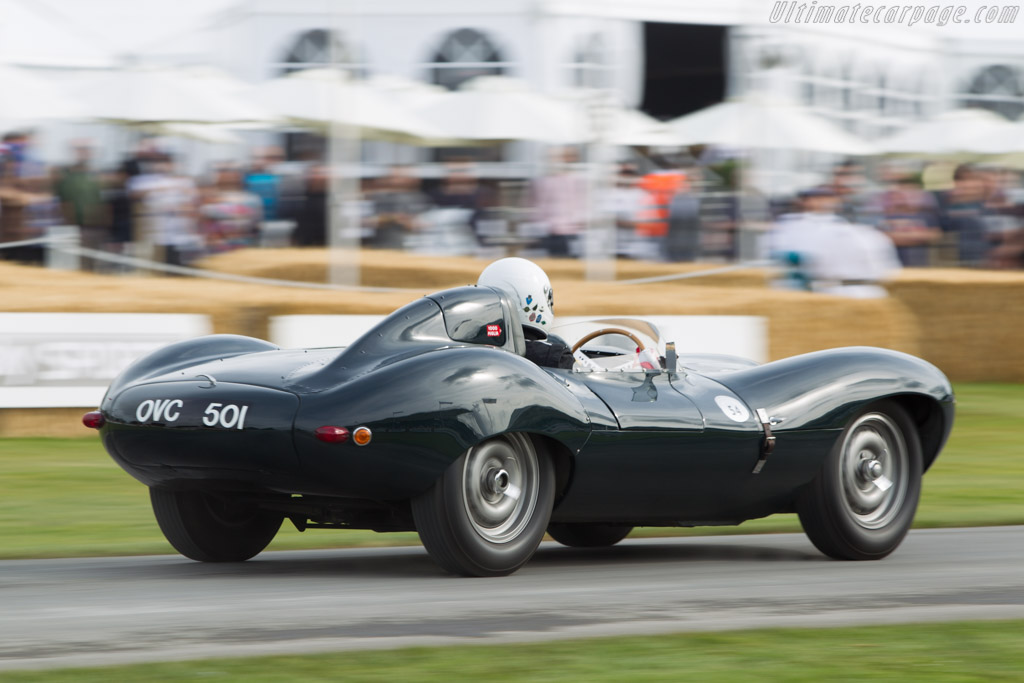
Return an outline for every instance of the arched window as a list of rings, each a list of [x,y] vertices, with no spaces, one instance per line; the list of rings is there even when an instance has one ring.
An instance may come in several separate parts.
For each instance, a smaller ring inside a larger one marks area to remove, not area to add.
[[[454,90],[464,82],[475,77],[487,75],[501,75],[505,73],[509,65],[493,42],[483,33],[475,29],[461,28],[447,35],[427,65],[430,82]]]
[[[1024,111],[1024,90],[1018,70],[1004,65],[992,65],[981,70],[972,80],[962,101],[965,106],[984,108],[1002,115],[1012,120],[1019,118]]]
[[[307,69],[327,67],[333,65],[346,72],[352,79],[362,79],[368,75],[365,61],[359,51],[350,44],[340,32],[324,29],[311,29],[298,34],[281,56],[281,61],[272,65],[275,72],[280,75]],[[288,159],[305,158],[324,158],[327,153],[325,138],[321,134],[306,132],[288,132],[283,135],[283,143]],[[368,151],[366,146],[360,146],[364,158]]]
[[[345,36],[335,31],[323,29],[312,29],[300,34],[286,51],[281,62],[276,65],[278,72],[283,74],[305,69],[323,67],[333,64],[347,71],[355,78],[363,78],[367,75],[364,61],[353,47],[345,40]]]

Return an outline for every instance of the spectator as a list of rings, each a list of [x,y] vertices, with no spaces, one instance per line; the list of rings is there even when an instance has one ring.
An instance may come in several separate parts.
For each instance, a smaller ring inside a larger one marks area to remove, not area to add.
[[[990,246],[986,235],[985,212],[986,189],[984,177],[970,165],[962,164],[955,169],[953,177],[954,187],[939,198],[943,209],[941,216],[942,227],[945,232],[955,236],[959,263],[964,266],[981,266],[986,263],[988,251]]]
[[[478,226],[484,212],[494,204],[493,194],[481,184],[470,163],[462,161],[448,163],[445,177],[431,197],[435,206],[439,208],[455,208],[469,210],[468,224],[479,244],[483,242]]]
[[[109,241],[107,248],[117,254],[127,254],[134,235],[134,205],[128,188],[129,174],[132,169],[132,165],[126,161],[113,172],[108,177],[101,195],[105,206],[109,231],[107,236]]]
[[[330,179],[329,168],[323,164],[317,163],[309,166],[306,173],[304,195],[297,209],[295,217],[296,225],[292,238],[294,246],[325,246],[328,226],[327,204]]]
[[[887,186],[881,197],[880,213],[881,219],[879,226],[890,238],[896,247],[900,262],[905,266],[929,266],[931,247],[941,240],[942,233],[938,225],[937,205],[931,195],[922,190],[918,181],[912,174],[899,170],[889,170]]]
[[[860,162],[849,159],[835,166],[832,176],[832,184],[839,203],[838,214],[849,222],[873,224],[877,222],[877,217],[872,217],[869,210],[867,191],[868,185],[863,166]]]
[[[578,242],[587,222],[588,210],[587,180],[573,168],[579,157],[574,149],[566,148],[554,154],[552,173],[536,180],[533,187],[534,203],[538,218],[546,233],[544,244],[550,256],[558,257],[576,256],[580,248]]]
[[[1000,269],[1019,269],[1024,268],[1024,228],[1018,228],[1013,231],[1004,234],[999,244],[992,250],[990,263],[992,267]]]
[[[986,195],[983,214],[988,251],[986,265],[991,263],[995,256],[994,252],[1006,242],[1014,243],[1018,232],[1024,227],[1024,199],[1021,195],[1020,180],[1017,173],[1008,169],[989,169],[985,174],[986,182]]]
[[[887,296],[880,283],[899,269],[899,263],[892,242],[873,227],[850,223],[838,215],[840,200],[832,186],[822,186],[801,194],[801,212],[782,216],[770,236],[767,251],[786,270],[786,276],[779,286],[857,298],[875,298]]]
[[[420,229],[419,217],[430,205],[429,199],[420,190],[420,181],[411,167],[396,165],[391,168],[389,174],[378,182],[378,189],[373,198],[374,230],[368,246],[377,248],[396,249],[404,249],[406,237]]]
[[[45,173],[45,167],[32,158],[31,135],[23,132],[14,132],[3,136],[3,163],[0,169],[0,241],[17,241],[35,239],[43,236],[46,226],[53,223],[56,213],[54,200],[50,192],[50,180]],[[44,262],[44,248],[40,245],[32,245],[0,250],[0,257],[24,263],[38,265]]]
[[[200,230],[207,252],[217,253],[255,245],[263,206],[260,197],[244,189],[242,173],[235,165],[223,164],[217,167],[213,184],[207,191],[199,208]]]
[[[987,233],[992,245],[989,254],[989,266],[1002,269],[1015,269],[1024,268],[1024,188],[1021,188],[1019,172],[1004,170],[998,175],[998,187],[996,192],[990,194],[986,202],[986,208],[994,222],[988,225]]]
[[[668,229],[665,246],[666,259],[673,262],[698,260],[702,253],[701,202],[699,196],[691,186],[688,177],[670,201]],[[728,250],[735,255],[735,229],[727,232],[730,245]]]
[[[603,207],[604,212],[611,215],[614,220],[616,228],[616,255],[632,257],[637,255],[637,223],[646,207],[648,193],[639,186],[640,176],[636,165],[631,162],[623,162],[619,164],[615,186],[609,194]]]
[[[281,190],[281,180],[278,174],[274,171],[273,166],[283,160],[283,155],[280,149],[275,147],[268,147],[257,154],[252,163],[251,167],[244,180],[244,189],[260,198],[262,203],[262,213],[264,220],[275,220],[279,217],[278,213]]]
[[[172,265],[184,265],[190,255],[198,252],[202,244],[196,231],[196,208],[198,197],[194,182],[189,178],[174,173],[173,160],[170,156],[165,155],[147,164],[147,171],[129,180],[129,190],[139,203],[140,229],[136,239],[141,241],[145,255]]]
[[[70,165],[59,169],[55,175],[54,187],[55,193],[60,202],[64,224],[79,226],[82,242],[87,246],[94,248],[101,246],[109,241],[109,225],[105,225],[103,213],[103,201],[101,184],[99,176],[90,166],[92,149],[88,141],[77,141],[72,145],[75,161]]]
[[[667,258],[665,244],[669,228],[670,212],[672,200],[686,185],[686,176],[677,170],[656,170],[642,177],[639,185],[646,193],[646,206],[636,224],[638,242],[643,246],[639,256],[648,260],[663,261]]]

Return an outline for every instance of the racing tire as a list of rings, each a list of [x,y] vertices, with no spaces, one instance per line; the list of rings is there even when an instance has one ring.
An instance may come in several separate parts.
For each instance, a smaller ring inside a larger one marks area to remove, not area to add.
[[[891,401],[882,401],[869,406],[851,419],[823,464],[822,469],[797,500],[797,512],[806,535],[821,552],[832,558],[847,560],[877,560],[885,557],[897,548],[911,527],[920,496],[922,473],[922,450],[915,426],[903,407]]]
[[[557,542],[568,547],[587,548],[610,547],[622,540],[632,531],[633,527],[629,525],[607,524],[561,523],[553,523],[548,526],[547,533]]]
[[[546,454],[538,452],[531,438],[524,434],[506,434],[486,441],[471,448],[456,460],[429,490],[412,500],[413,519],[422,542],[432,559],[445,570],[455,574],[480,577],[509,575],[520,568],[532,557],[542,539],[549,521],[553,504],[555,483],[553,466]]]
[[[178,491],[151,487],[150,492],[152,507],[159,526],[168,542],[181,554],[188,558],[203,562],[240,562],[250,559],[265,549],[276,534],[283,520],[282,515],[259,509],[255,506],[196,491]]]

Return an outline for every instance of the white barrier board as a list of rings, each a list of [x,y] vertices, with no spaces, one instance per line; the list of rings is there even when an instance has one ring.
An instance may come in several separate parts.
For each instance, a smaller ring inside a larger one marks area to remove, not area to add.
[[[208,316],[188,314],[76,313],[0,313],[0,408],[97,407],[108,385],[126,367],[137,358],[170,343],[211,333],[212,326]]]
[[[270,317],[268,328],[271,342],[283,348],[315,348],[345,346],[350,345],[375,325],[384,319],[385,315],[290,315]]]
[[[678,354],[699,353],[717,353],[739,356],[763,363],[768,357],[767,321],[761,316],[668,316],[635,316],[658,326],[664,340],[675,341]],[[295,315],[272,317],[269,326],[271,342],[285,348],[307,348],[349,345],[385,317],[380,315]],[[621,318],[621,315],[561,316],[556,320],[559,324],[603,318]]]

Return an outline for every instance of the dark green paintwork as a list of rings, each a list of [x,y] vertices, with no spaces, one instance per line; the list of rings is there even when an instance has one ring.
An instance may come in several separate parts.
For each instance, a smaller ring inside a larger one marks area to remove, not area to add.
[[[136,363],[114,382],[101,408],[108,421],[102,431],[106,448],[122,467],[148,485],[240,490],[273,506],[298,493],[344,519],[346,509],[382,504],[400,518],[403,502],[425,491],[464,450],[498,433],[525,432],[539,436],[558,464],[561,487],[552,520],[660,524],[732,523],[789,509],[796,494],[813,476],[852,413],[886,396],[904,403],[920,427],[928,462],[936,456],[952,427],[953,394],[947,379],[933,366],[905,354],[866,347],[825,351],[758,366],[714,356],[682,357],[676,372],[574,374],[568,371],[539,368],[522,357],[523,341],[514,311],[502,295],[487,288],[465,287],[434,294],[399,309],[347,349],[279,350],[263,341],[221,334],[170,346]],[[249,407],[244,430],[203,426],[202,412],[211,402]],[[374,438],[368,446],[318,441],[313,432],[322,425],[371,428]],[[138,423],[139,404],[146,400],[182,400],[181,415],[174,421]],[[776,449],[759,475],[753,473],[765,436],[756,409],[762,408],[775,420]],[[744,404],[747,419],[730,419],[716,399]]]

